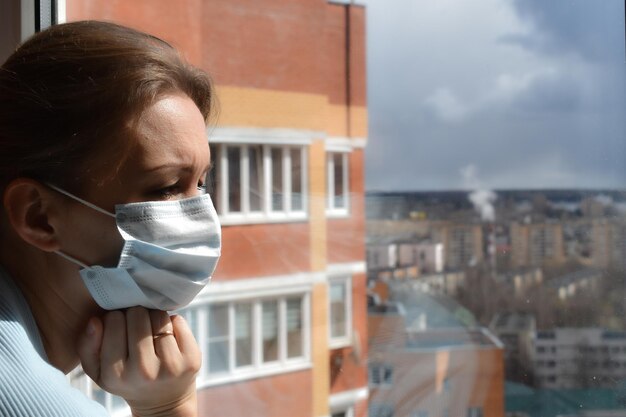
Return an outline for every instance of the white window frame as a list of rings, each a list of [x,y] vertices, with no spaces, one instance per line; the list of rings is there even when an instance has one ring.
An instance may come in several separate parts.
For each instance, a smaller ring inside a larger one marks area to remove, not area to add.
[[[327,189],[326,212],[327,217],[345,217],[349,216],[350,208],[349,172],[349,151],[327,150],[326,153],[326,167]],[[334,156],[338,154],[342,156],[343,170],[343,198],[345,203],[345,207],[335,207],[335,193]]]
[[[249,143],[214,143],[217,153],[219,172],[216,180],[219,196],[217,209],[222,225],[265,223],[280,222],[303,221],[308,219],[308,150],[306,145],[289,145],[267,144],[261,145],[262,157],[262,165],[258,170],[263,172],[262,207],[260,211],[251,211],[249,196],[250,189],[249,158],[249,146],[259,146],[259,144]],[[241,211],[235,212],[230,212],[228,194],[229,189],[228,162],[226,147],[240,148],[240,185]],[[282,175],[282,210],[272,210],[272,164],[271,151],[276,148],[281,149]],[[299,149],[301,153],[301,180],[302,210],[292,210],[292,190],[291,149]]]
[[[67,377],[68,380],[72,386],[78,389],[88,397],[96,401],[94,397],[94,392],[96,389],[95,382],[85,374],[81,366],[79,366],[70,372]],[[120,407],[114,407],[114,396],[106,391],[102,390],[104,394],[104,403],[97,401],[100,405],[101,404],[112,417],[126,417],[131,415],[130,407],[127,405]]]
[[[203,365],[196,382],[198,389],[211,386],[305,369],[311,368],[311,327],[310,292],[287,292],[281,294],[235,299],[198,304],[186,308],[181,314],[197,314],[197,321],[199,328],[193,329],[199,344],[202,347]],[[209,322],[207,321],[208,311],[211,305],[223,304],[227,306],[229,321],[228,325],[229,341],[229,362],[227,371],[212,374],[208,372],[207,366],[209,353],[206,347]],[[235,308],[236,304],[250,304],[252,308],[252,361],[251,365],[236,367]],[[264,363],[262,348],[263,344],[262,335],[262,303],[268,301],[278,301],[278,360]],[[288,358],[287,329],[287,302],[291,299],[301,299],[302,327],[302,356]]]
[[[334,349],[349,346],[352,344],[353,323],[352,312],[352,308],[353,304],[352,299],[352,275],[329,276],[328,287],[328,326],[329,348]],[[344,286],[346,297],[345,303],[346,309],[345,313],[346,321],[346,334],[339,337],[332,337],[332,314],[331,287],[336,284],[340,284]]]

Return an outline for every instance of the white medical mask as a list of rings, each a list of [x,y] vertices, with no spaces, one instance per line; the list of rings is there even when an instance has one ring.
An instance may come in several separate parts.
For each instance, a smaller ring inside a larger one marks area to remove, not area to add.
[[[119,232],[125,241],[117,267],[88,266],[73,257],[59,251],[55,253],[82,267],[80,275],[93,298],[104,309],[111,310],[138,306],[167,311],[178,309],[188,305],[209,281],[216,267],[221,251],[221,229],[216,211],[208,194],[181,200],[133,203],[116,205],[115,215],[53,185],[47,184],[53,189],[99,212],[115,218]]]

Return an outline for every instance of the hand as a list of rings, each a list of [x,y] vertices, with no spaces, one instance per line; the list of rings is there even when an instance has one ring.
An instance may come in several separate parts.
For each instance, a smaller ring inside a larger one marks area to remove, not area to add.
[[[122,311],[110,311],[101,319],[93,318],[88,322],[87,330],[79,342],[78,351],[84,371],[103,389],[115,395],[123,397],[130,405],[133,415],[137,417],[189,417],[197,415],[197,406],[195,386],[195,378],[201,366],[201,354],[193,335],[185,320],[179,316],[169,317],[166,312],[155,310],[148,310],[142,307],[135,307]]]

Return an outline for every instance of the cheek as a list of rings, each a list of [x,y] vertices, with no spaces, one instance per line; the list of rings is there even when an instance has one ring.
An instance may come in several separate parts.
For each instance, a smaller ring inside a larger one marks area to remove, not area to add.
[[[73,211],[70,215],[62,233],[62,250],[70,255],[75,257],[89,265],[116,266],[123,244],[123,240],[118,231],[114,220],[96,212],[88,212],[80,209]]]

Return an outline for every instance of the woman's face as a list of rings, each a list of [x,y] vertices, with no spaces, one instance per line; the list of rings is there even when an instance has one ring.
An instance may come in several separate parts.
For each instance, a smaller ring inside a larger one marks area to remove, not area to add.
[[[116,205],[131,202],[175,200],[199,195],[198,186],[203,185],[210,165],[210,154],[203,117],[194,102],[184,94],[164,96],[146,109],[130,126],[131,153],[122,163],[118,170],[116,161],[111,161],[111,167],[118,171],[105,173],[104,180],[96,179],[97,186],[88,190],[80,197],[114,214]],[[123,242],[117,230],[114,219],[68,198],[64,198],[68,213],[65,230],[62,234],[61,251],[75,257],[89,265],[116,266]],[[103,159],[112,156],[103,154]]]

